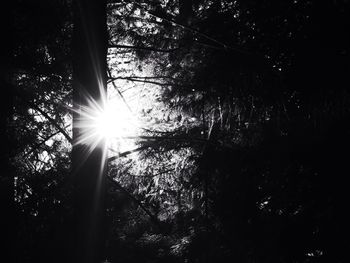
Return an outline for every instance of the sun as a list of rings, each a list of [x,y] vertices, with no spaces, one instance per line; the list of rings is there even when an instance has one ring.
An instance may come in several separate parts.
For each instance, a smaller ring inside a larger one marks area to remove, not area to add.
[[[101,103],[98,103],[93,100],[89,100],[88,106],[81,107],[79,108],[80,118],[77,122],[77,127],[80,129],[81,133],[76,143],[95,145],[99,142],[105,140],[109,146],[114,145],[118,145],[118,148],[126,148],[122,146],[128,145],[129,138],[136,136],[139,125],[134,115],[121,99],[115,96],[116,97],[109,98]]]
[[[104,138],[108,140],[119,138],[119,139],[130,136],[135,133],[135,119],[130,111],[124,105],[120,105],[120,101],[114,100],[109,100],[103,109],[99,111],[98,110],[94,119],[93,125],[96,130],[97,135]]]

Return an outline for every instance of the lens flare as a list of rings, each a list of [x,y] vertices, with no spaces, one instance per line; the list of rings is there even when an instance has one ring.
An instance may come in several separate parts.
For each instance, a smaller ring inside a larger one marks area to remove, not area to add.
[[[95,128],[98,135],[107,139],[120,138],[128,136],[133,133],[135,128],[133,121],[133,117],[129,111],[124,107],[119,106],[117,102],[109,101],[102,111],[97,112],[96,117],[94,123]]]
[[[106,140],[107,144],[111,145],[112,144],[116,145],[117,140],[120,149],[121,144],[127,145],[129,143],[124,140],[127,137],[135,136],[139,126],[138,122],[123,101],[118,96],[99,103],[91,99],[88,100],[87,106],[80,106],[74,111],[79,112],[80,117],[75,125],[81,131],[75,143],[78,144],[96,145],[103,140]]]

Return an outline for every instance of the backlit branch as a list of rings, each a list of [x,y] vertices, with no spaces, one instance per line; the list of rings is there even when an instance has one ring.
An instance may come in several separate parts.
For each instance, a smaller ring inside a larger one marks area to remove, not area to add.
[[[143,205],[141,201],[136,198],[135,196],[130,193],[116,181],[112,178],[108,176],[107,175],[108,180],[113,183],[114,186],[120,190],[126,195],[140,207],[151,219],[152,222],[159,226],[160,226],[160,222],[157,217],[156,215],[155,215],[151,212]]]
[[[127,49],[145,50],[147,51],[158,52],[162,52],[167,53],[175,51],[179,49],[180,48],[166,49],[160,49],[151,47],[141,46],[122,45],[115,44],[112,44],[112,43],[107,46],[110,48]]]
[[[54,126],[55,126],[69,142],[72,143],[72,139],[68,134],[57,122],[57,121],[52,118],[44,111],[37,106],[35,105],[30,105],[41,114]]]

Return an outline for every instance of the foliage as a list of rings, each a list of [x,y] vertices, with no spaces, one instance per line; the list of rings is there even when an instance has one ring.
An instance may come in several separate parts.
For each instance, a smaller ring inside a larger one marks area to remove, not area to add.
[[[111,179],[108,194],[109,235],[107,241],[106,257],[113,262],[228,262],[345,262],[344,230],[346,223],[343,214],[345,199],[346,156],[342,152],[349,148],[349,96],[347,79],[349,46],[346,22],[347,1],[236,1],[222,0],[160,1],[110,1],[108,6],[109,52],[109,90],[113,90],[137,117],[141,127],[128,145],[135,147],[109,162],[108,175]],[[69,176],[70,164],[70,117],[71,95],[70,41],[71,33],[70,1],[55,1],[49,4],[40,1],[31,9],[19,2],[15,6],[15,44],[9,82],[14,91],[11,117],[6,132],[13,135],[11,157],[17,213],[20,217],[17,234],[19,246],[23,248],[22,260],[43,260],[54,253],[56,244],[66,240],[72,204]],[[38,15],[38,7],[50,10]],[[52,235],[55,241],[45,244]]]

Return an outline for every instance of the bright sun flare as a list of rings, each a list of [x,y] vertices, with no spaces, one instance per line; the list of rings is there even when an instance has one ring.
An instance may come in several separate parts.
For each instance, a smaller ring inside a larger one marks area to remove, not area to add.
[[[81,120],[80,118],[77,125],[81,130],[82,132],[76,143],[95,145],[100,141],[104,139],[111,145],[117,142],[120,148],[123,144],[127,144],[126,139],[136,135],[138,127],[137,121],[126,105],[118,98],[111,98],[102,106],[91,100],[88,107],[81,107],[80,110]]]
[[[109,102],[102,111],[98,111],[94,120],[94,127],[98,136],[103,137],[107,139],[110,139],[114,137],[118,137],[120,138],[126,136],[131,132],[132,132],[131,119],[130,113],[126,112],[124,108],[116,106],[117,104]]]

